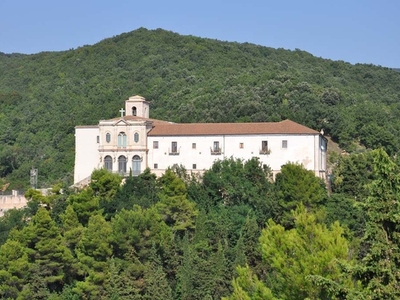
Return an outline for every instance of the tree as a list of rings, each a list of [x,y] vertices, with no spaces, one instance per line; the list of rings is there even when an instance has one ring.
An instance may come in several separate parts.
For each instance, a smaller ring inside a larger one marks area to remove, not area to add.
[[[332,173],[333,177],[332,184],[332,191],[336,193],[342,193],[353,198],[360,199],[365,198],[369,192],[366,189],[367,184],[370,183],[373,178],[374,174],[372,171],[372,156],[370,151],[366,152],[337,156],[333,163],[334,165]]]
[[[51,218],[48,211],[44,208],[40,207],[30,223],[20,231],[14,230],[9,238],[10,242],[15,241],[26,248],[16,247],[22,250],[16,253],[25,253],[30,263],[23,268],[25,275],[22,290],[24,297],[47,297],[50,292],[60,292],[65,284],[70,280],[70,271],[72,259],[72,255],[70,251],[67,247],[59,229]],[[21,261],[24,255],[18,257],[17,261]]]
[[[73,205],[68,205],[63,215],[61,216],[63,224],[62,225],[63,234],[65,238],[67,246],[73,251],[81,239],[84,229],[83,225],[79,222],[78,217],[72,206]]]
[[[363,236],[365,229],[365,214],[361,206],[357,204],[356,200],[343,194],[336,194],[334,193],[328,197],[324,207],[326,215],[324,221],[328,226],[336,221],[339,221],[342,227],[347,227],[350,231],[345,232],[352,236],[359,238]]]
[[[173,300],[172,291],[167,279],[167,277],[162,264],[161,259],[157,252],[156,246],[153,243],[148,261],[146,264],[146,271],[144,272],[144,276],[145,292],[144,299],[159,300]]]
[[[231,295],[227,297],[222,297],[222,300],[279,300],[275,297],[274,297],[270,289],[265,286],[263,282],[258,279],[256,275],[253,274],[250,268],[247,266],[245,267],[237,267],[238,277],[232,280],[233,291]]]
[[[108,267],[108,261],[111,257],[112,253],[111,239],[112,227],[101,215],[94,215],[89,218],[88,225],[83,232],[82,237],[77,246],[76,251],[79,264],[79,275],[83,276],[84,280],[77,282],[74,291],[78,293],[81,297],[97,297],[101,296],[105,293],[104,284],[109,276]]]
[[[325,185],[321,178],[316,177],[313,171],[305,169],[301,164],[289,163],[281,166],[281,172],[276,175],[275,185],[280,209],[279,215],[277,217],[279,223],[290,229],[293,225],[293,218],[292,211],[301,203],[310,211],[314,211],[326,200],[327,194]]]
[[[117,213],[111,221],[112,233],[113,254],[119,258],[123,258],[132,250],[135,254],[137,259],[143,263],[144,263],[149,255],[153,242],[158,247],[163,248],[172,239],[171,230],[165,223],[155,208],[143,209],[136,205],[132,210],[126,210],[124,209]]]
[[[216,161],[209,170],[205,171],[203,178],[203,184],[198,186],[199,189],[203,190],[207,193],[207,197],[201,194],[200,199],[194,199],[202,209],[209,211],[220,205],[231,207],[234,206],[246,206],[254,211],[260,225],[264,224],[267,219],[272,216],[271,211],[275,211],[272,199],[273,184],[270,182],[271,176],[270,170],[266,167],[262,166],[261,162],[256,157],[247,161],[243,161],[239,159],[229,158],[222,160]]]
[[[156,204],[156,208],[163,218],[167,225],[171,226],[174,232],[181,233],[187,230],[194,229],[195,225],[195,219],[198,213],[197,209],[195,207],[195,203],[188,200],[186,187],[183,181],[176,176],[169,168],[159,180],[161,190],[159,194],[160,201]]]
[[[92,172],[91,176],[91,180],[89,186],[93,191],[95,196],[97,196],[101,199],[105,201],[111,201],[115,196],[120,187],[122,179],[118,174],[114,174],[105,169],[97,169]]]
[[[26,213],[27,212],[23,209],[10,209],[5,212],[3,217],[0,218],[0,246],[6,242],[9,232],[14,228],[21,230],[26,224],[25,218],[24,217]]]
[[[19,293],[23,288],[26,283],[28,275],[26,271],[30,269],[29,255],[31,251],[19,241],[8,239],[7,242],[0,247],[0,294],[1,298],[6,299],[12,298],[16,299]]]
[[[94,191],[90,188],[86,188],[78,193],[71,195],[68,199],[68,204],[72,206],[73,210],[76,214],[80,223],[84,226],[86,226],[90,217],[97,214],[102,214],[99,205],[99,197],[94,196]]]
[[[34,248],[36,251],[35,256],[35,263],[38,267],[39,273],[35,276],[40,276],[45,282],[50,291],[61,291],[65,282],[68,282],[69,278],[68,278],[72,260],[72,255],[70,251],[65,245],[65,241],[59,229],[51,218],[48,211],[41,207],[33,219],[32,226],[34,226],[34,231],[36,235],[34,240],[35,244]]]
[[[131,210],[136,204],[144,208],[148,208],[153,205],[159,200],[157,195],[158,191],[157,183],[155,174],[151,173],[149,168],[147,168],[138,176],[134,176],[130,175],[120,189],[118,189],[114,198],[112,201],[101,201],[100,205],[104,210],[105,216],[109,219],[123,209]]]
[[[366,228],[364,236],[362,240],[362,249],[366,254],[361,253],[361,259],[355,271],[355,275],[362,283],[365,289],[365,294],[368,299],[398,299],[400,296],[400,288],[399,288],[400,276],[400,171],[399,166],[393,162],[383,149],[373,150],[373,170],[375,179],[368,185],[369,195],[365,201],[361,203],[366,216]]]
[[[337,283],[345,288],[354,288],[351,276],[343,272],[341,265],[352,263],[347,240],[343,236],[343,230],[337,222],[332,225],[330,229],[323,224],[316,221],[316,215],[307,212],[304,206],[300,205],[293,214],[295,221],[295,227],[289,230],[271,220],[267,223],[267,227],[262,231],[260,239],[263,260],[271,269],[269,275],[268,286],[277,297],[284,299],[329,299],[333,296],[330,291],[316,285],[307,276],[319,276],[330,280]]]

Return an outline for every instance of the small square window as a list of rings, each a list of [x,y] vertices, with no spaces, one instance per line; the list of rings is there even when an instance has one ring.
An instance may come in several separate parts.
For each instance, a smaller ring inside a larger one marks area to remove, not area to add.
[[[244,143],[239,143],[239,148],[242,149],[244,148]]]
[[[154,169],[158,169],[158,164],[156,162],[154,165]]]
[[[286,140],[282,140],[282,148],[287,148],[288,146],[288,141]]]
[[[192,167],[192,169],[197,169],[197,165],[195,164],[193,164]]]
[[[192,149],[196,149],[196,143],[192,143]]]
[[[158,141],[153,141],[153,149],[158,149],[159,146]]]

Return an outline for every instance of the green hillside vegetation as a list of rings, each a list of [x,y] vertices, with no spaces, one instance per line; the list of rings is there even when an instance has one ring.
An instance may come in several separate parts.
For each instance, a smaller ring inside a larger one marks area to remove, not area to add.
[[[51,195],[43,196],[35,190],[29,190],[26,195],[30,200],[27,208],[22,210],[9,210],[0,220],[0,299],[47,299],[60,300],[83,299],[186,299],[294,299],[399,299],[400,242],[399,238],[400,166],[381,149],[361,154],[346,156],[338,161],[337,179],[330,194],[320,179],[300,165],[290,163],[283,167],[278,181],[270,182],[271,173],[256,158],[246,161],[227,159],[217,162],[200,178],[190,175],[181,167],[170,169],[159,179],[148,170],[136,177],[131,176],[121,185],[122,178],[105,170],[95,170],[92,175],[93,180],[86,189],[75,191],[54,189]],[[366,165],[370,170],[368,174],[357,178],[363,185],[351,186],[355,171],[362,172]],[[302,193],[311,187],[314,193]]]
[[[378,66],[348,63],[319,58],[300,50],[293,51],[264,47],[246,43],[242,44],[181,35],[160,29],[151,31],[143,28],[104,40],[93,46],[85,46],[61,52],[46,52],[30,55],[0,53],[0,182],[11,182],[10,188],[26,188],[29,183],[29,170],[33,167],[39,168],[39,185],[47,187],[54,183],[72,184],[74,152],[74,129],[76,125],[97,124],[98,120],[116,117],[119,109],[129,96],[139,94],[151,102],[151,117],[178,122],[226,122],[279,121],[287,118],[317,130],[321,129],[343,148],[350,152],[365,148],[374,149],[382,146],[389,155],[396,154],[399,147],[400,113],[399,72]]]

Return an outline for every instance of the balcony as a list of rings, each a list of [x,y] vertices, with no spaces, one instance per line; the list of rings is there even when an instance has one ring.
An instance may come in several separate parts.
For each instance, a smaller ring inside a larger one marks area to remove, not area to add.
[[[265,149],[260,149],[259,154],[262,155],[269,155],[271,152],[271,150],[267,148],[263,148]]]
[[[221,148],[214,148],[216,149],[210,148],[210,151],[211,155],[221,155],[222,153],[222,152]]]
[[[181,154],[180,153],[178,149],[174,149],[170,150],[170,148],[168,151],[169,155],[174,156]]]

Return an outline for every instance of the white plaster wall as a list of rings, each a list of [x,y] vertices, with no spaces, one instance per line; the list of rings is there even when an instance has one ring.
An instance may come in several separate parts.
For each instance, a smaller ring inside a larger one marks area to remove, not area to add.
[[[92,171],[97,168],[99,168],[100,160],[100,156],[98,151],[99,145],[97,142],[97,136],[99,136],[99,128],[96,126],[89,126],[85,127],[76,127],[75,132],[75,160],[74,179],[74,183],[77,183],[91,175]]]
[[[204,136],[150,136],[146,138],[146,123],[130,126],[122,122],[117,125],[105,124],[100,126],[76,127],[76,149],[74,182],[77,183],[91,175],[93,169],[102,168],[104,164],[104,157],[110,155],[113,159],[113,172],[118,172],[118,157],[123,154],[127,159],[127,173],[132,167],[132,159],[134,155],[138,155],[142,158],[141,171],[148,167],[157,175],[161,175],[167,168],[175,164],[182,165],[189,171],[203,171],[210,168],[215,160],[232,157],[247,160],[253,157],[259,157],[261,163],[269,166],[274,174],[278,173],[283,165],[289,162],[301,163],[306,169],[314,171],[316,176],[324,177],[326,170],[326,142],[320,135],[283,135],[279,134],[269,135],[226,135]],[[117,148],[117,138],[120,131],[127,133],[127,148]],[[268,141],[268,147],[271,152],[267,155],[260,155],[262,141]],[[221,155],[212,155],[211,150],[217,140],[221,149]],[[171,142],[177,142],[179,155],[171,155]],[[111,142],[107,144],[105,138],[106,132],[111,132]],[[134,143],[134,132],[139,132],[139,143]],[[287,140],[287,148],[282,148],[282,140]],[[158,141],[158,149],[153,148],[153,141]],[[100,144],[97,143],[97,135],[100,139]],[[157,169],[153,168],[156,163],[158,165]],[[240,148],[240,143],[243,143],[243,148]],[[325,152],[322,146],[325,142]],[[195,163],[197,169],[192,169]],[[196,147],[191,147],[194,142]]]
[[[199,171],[210,168],[215,160],[232,157],[247,160],[253,157],[259,157],[261,162],[269,166],[275,173],[279,171],[282,165],[288,162],[296,162],[304,165],[305,168],[319,173],[319,162],[315,159],[321,157],[314,151],[318,151],[319,147],[318,136],[312,135],[221,135],[217,136],[181,136],[177,137],[163,136],[152,136],[148,137],[149,154],[148,152],[149,167],[153,170],[154,164],[158,164],[158,171],[154,170],[155,174],[162,172],[167,168],[175,164],[182,165],[188,170],[192,170],[193,163]],[[221,155],[211,155],[211,150],[213,147],[214,141],[218,141],[222,151]],[[268,155],[259,155],[263,141],[268,141],[268,147],[272,152]],[[171,149],[171,142],[177,141],[179,155],[170,155]],[[282,148],[282,140],[287,140],[288,148]],[[158,149],[153,149],[153,141],[158,141],[159,146]],[[196,143],[196,148],[192,149],[192,143]],[[243,143],[243,149],[240,148],[240,143]]]

